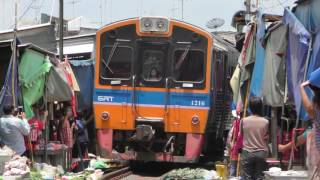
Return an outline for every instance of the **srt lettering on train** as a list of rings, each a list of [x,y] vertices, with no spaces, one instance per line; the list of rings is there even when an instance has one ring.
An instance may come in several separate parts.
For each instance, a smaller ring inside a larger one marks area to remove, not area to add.
[[[114,97],[110,96],[98,96],[98,101],[101,102],[113,102]]]

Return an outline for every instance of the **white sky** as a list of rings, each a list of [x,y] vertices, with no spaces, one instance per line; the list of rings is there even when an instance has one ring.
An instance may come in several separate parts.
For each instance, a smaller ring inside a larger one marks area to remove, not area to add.
[[[106,24],[117,20],[144,15],[163,16],[169,17],[177,19],[181,19],[182,9],[182,0],[64,0],[65,19],[69,19],[80,16],[84,16],[88,21],[98,26]],[[205,25],[207,21],[213,18],[221,18],[225,20],[225,24],[217,30],[235,30],[230,26],[232,16],[236,11],[244,9],[243,2],[245,0],[184,0],[184,21],[197,25],[206,29]],[[19,21],[18,25],[35,24],[40,21],[40,13],[51,13],[53,6],[53,15],[58,16],[58,10],[59,0],[16,0],[19,2],[18,7],[18,17],[22,17]],[[7,29],[12,28],[14,21],[14,0],[0,0],[0,29]],[[292,7],[295,0],[252,0],[255,3],[259,1],[259,6],[265,9],[267,13],[283,14],[283,7],[288,6]]]

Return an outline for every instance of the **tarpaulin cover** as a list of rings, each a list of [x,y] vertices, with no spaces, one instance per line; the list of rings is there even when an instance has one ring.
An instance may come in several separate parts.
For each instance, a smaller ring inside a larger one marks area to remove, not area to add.
[[[250,90],[250,94],[254,96],[261,96],[262,84],[263,80],[264,66],[264,56],[265,52],[264,49],[261,44],[264,37],[266,27],[261,13],[262,12],[258,11],[257,18],[257,26],[256,43],[256,47],[255,62],[252,76],[251,81]]]
[[[7,72],[5,82],[1,90],[0,95],[0,115],[4,114],[2,110],[4,105],[9,104],[13,105],[17,105],[18,101],[19,94],[18,79],[18,67],[16,59],[15,60],[12,54],[10,61]]]
[[[285,86],[286,82],[285,63],[285,55],[287,47],[287,26],[280,22],[275,22],[270,25],[266,34],[265,39],[265,60],[264,69],[262,94],[263,100],[265,104],[274,107],[281,107],[284,102]]]
[[[57,44],[56,37],[55,24],[48,23],[48,24],[37,25],[35,26],[30,26],[29,28],[19,29],[17,32],[17,37],[19,37],[20,44],[26,44],[30,43],[46,50],[54,53],[57,52]],[[0,36],[0,41],[4,41],[8,40],[13,39],[14,35],[14,31],[10,31],[10,32],[1,33]],[[4,18],[11,18],[9,17],[1,17]]]
[[[320,0],[307,0],[309,1],[304,1],[298,4],[295,8],[294,14],[296,15],[296,16],[309,32],[314,32],[320,29],[320,13],[319,9],[320,5]]]
[[[311,73],[319,67],[320,67],[320,30],[316,35],[313,41],[313,48],[311,57],[307,73],[307,79],[309,79]],[[313,94],[311,89],[307,88],[306,87],[306,92],[308,95],[311,99]]]
[[[45,76],[49,71],[52,65],[47,56],[47,58],[42,54],[36,51],[30,49],[26,49],[22,55],[21,60],[19,67],[19,80],[21,85],[25,110],[27,118],[31,118],[33,115],[32,109],[32,105],[38,101],[42,97],[44,93],[45,81]]]
[[[237,104],[239,97],[239,92],[240,88],[239,90],[240,84],[240,69],[239,65],[237,65],[230,80],[230,86],[233,92],[233,101],[236,105]]]
[[[52,68],[51,69],[48,76],[46,86],[46,94],[47,102],[62,101],[71,101],[72,97],[72,91],[68,83],[68,81],[64,71],[63,68],[57,66]]]
[[[256,40],[254,35],[256,32],[256,25],[254,24],[250,24],[249,27],[244,43],[241,54],[239,58],[239,62],[241,71],[240,76],[240,91],[241,99],[246,99],[247,93],[249,87],[248,86],[251,78],[251,74],[252,74],[255,61],[255,54]]]
[[[76,61],[69,61],[69,63],[70,63],[75,76],[80,87],[81,92],[77,92],[77,102],[78,108],[77,106],[78,111],[81,111],[86,109],[91,111],[93,99],[92,101],[93,93],[93,81],[94,75],[93,64],[94,60],[78,60]]]
[[[301,104],[300,84],[304,81],[304,75],[306,67],[307,57],[311,36],[310,34],[292,12],[286,8],[284,12],[283,22],[289,26],[288,33],[289,36],[286,57],[286,69],[287,73],[288,91],[289,99],[294,101],[297,112],[298,116],[301,107],[300,117],[305,117],[305,111]]]

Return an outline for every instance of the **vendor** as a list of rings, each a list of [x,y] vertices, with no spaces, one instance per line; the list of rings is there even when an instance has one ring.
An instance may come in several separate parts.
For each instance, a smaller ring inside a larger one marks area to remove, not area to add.
[[[292,149],[292,147],[296,149],[296,147],[298,147],[306,143],[307,139],[308,136],[311,131],[311,128],[307,128],[303,133],[304,134],[302,134],[297,137],[297,141],[295,143],[292,141],[288,143],[283,145],[281,144],[278,145],[278,151],[282,153],[286,152],[287,151]]]
[[[87,158],[88,156],[88,147],[89,139],[87,130],[86,123],[84,119],[83,113],[79,111],[78,113],[77,111],[76,124],[75,132],[76,134],[76,147],[74,147],[73,152],[75,156],[73,157],[77,157],[81,156],[83,158]],[[81,150],[81,155],[80,153]]]
[[[318,69],[311,73],[308,81],[302,83],[300,87],[301,96],[302,100],[302,103],[309,117],[313,119],[313,128],[311,132],[308,137],[308,143],[307,141],[308,147],[307,145],[308,164],[309,168],[314,169],[318,169],[320,166],[320,111],[320,68],[318,68]],[[314,99],[310,100],[307,94],[305,89],[306,87],[310,88],[312,90],[313,94],[313,98]]]
[[[26,149],[24,141],[24,136],[28,136],[30,132],[30,127],[25,117],[25,115],[22,111],[18,116],[18,117],[13,116],[14,112],[14,106],[12,105],[4,105],[3,110],[4,116],[0,118],[0,136],[4,144],[11,148],[13,150],[19,155],[24,155]]]
[[[262,110],[263,106],[261,98],[257,97],[250,97],[249,102],[249,107],[253,115],[243,118],[240,125],[240,130],[243,134],[243,146],[241,154],[241,178],[246,180],[257,179],[263,179],[263,172],[267,167],[266,159],[268,155],[268,148],[267,144],[268,140],[268,133],[269,121],[262,117]]]
[[[68,149],[67,152],[68,167],[70,165],[72,158],[72,150],[74,143],[74,139],[73,134],[74,128],[76,128],[74,121],[74,117],[73,112],[71,107],[66,107],[63,111],[64,118],[63,121],[61,121],[59,130],[60,129],[61,130],[60,135],[60,137],[61,143],[66,145]]]
[[[240,114],[236,112],[236,110],[233,111],[233,115],[235,118],[235,120],[234,120],[230,131],[228,140],[230,157],[231,162],[230,163],[230,176],[235,177],[237,173],[238,159],[239,152],[241,151],[242,145],[243,143],[242,134],[240,134],[240,122],[243,117],[243,110]]]
[[[34,115],[30,120],[29,118],[28,122],[29,124],[31,129],[28,137],[26,140],[26,144],[27,150],[32,151],[36,149],[36,145],[39,145],[40,143],[42,132],[45,128],[45,124],[48,113],[46,110],[43,114],[43,121],[41,120],[40,115],[40,111],[36,104],[32,106]]]

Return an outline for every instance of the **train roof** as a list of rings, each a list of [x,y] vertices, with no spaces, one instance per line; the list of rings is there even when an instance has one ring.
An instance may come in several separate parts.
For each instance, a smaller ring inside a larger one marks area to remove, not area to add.
[[[240,57],[240,53],[234,46],[234,45],[229,42],[225,40],[221,37],[213,33],[211,33],[212,36],[214,40],[213,43],[213,49],[215,49],[219,51],[225,51],[228,56],[229,61],[232,65],[236,65],[237,63],[239,55]]]

